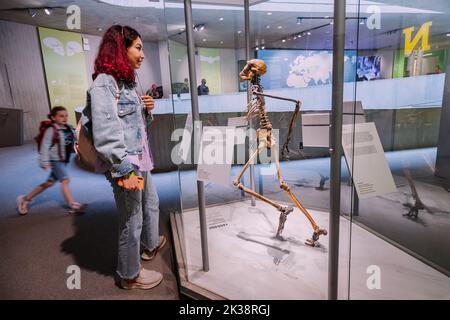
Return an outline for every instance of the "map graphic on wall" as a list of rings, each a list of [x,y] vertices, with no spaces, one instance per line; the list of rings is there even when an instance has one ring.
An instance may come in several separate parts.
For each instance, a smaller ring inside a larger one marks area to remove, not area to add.
[[[267,66],[267,74],[263,76],[261,80],[263,87],[267,89],[286,88],[292,87],[299,88],[321,85],[331,84],[332,78],[332,66],[333,58],[332,51],[318,50],[261,50],[257,52],[258,58],[265,61]],[[346,51],[345,58],[344,78],[346,82],[354,81],[356,70],[356,51]]]

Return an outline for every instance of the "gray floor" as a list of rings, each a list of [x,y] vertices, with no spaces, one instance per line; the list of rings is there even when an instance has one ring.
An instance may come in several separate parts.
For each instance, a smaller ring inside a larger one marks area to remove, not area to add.
[[[19,194],[27,193],[49,175],[38,167],[34,143],[18,147],[0,148],[0,172],[3,179],[3,184],[0,194],[0,251],[2,255],[0,266],[0,299],[158,299],[166,300],[179,298],[177,281],[175,276],[170,231],[168,227],[168,213],[179,201],[170,197],[178,194],[169,190],[171,186],[167,182],[176,185],[177,174],[167,174],[163,176],[154,175],[161,201],[161,232],[168,236],[169,242],[153,262],[144,263],[144,267],[162,272],[165,280],[157,287],[148,291],[119,289],[114,282],[114,273],[116,260],[117,226],[117,215],[111,190],[103,175],[94,174],[81,170],[72,162],[69,166],[72,190],[76,199],[90,204],[85,214],[77,216],[69,215],[58,185],[38,196],[30,207],[29,214],[25,216],[19,216],[16,211],[15,197]],[[68,290],[66,284],[70,274],[65,272],[70,265],[78,265],[81,270],[81,290]]]

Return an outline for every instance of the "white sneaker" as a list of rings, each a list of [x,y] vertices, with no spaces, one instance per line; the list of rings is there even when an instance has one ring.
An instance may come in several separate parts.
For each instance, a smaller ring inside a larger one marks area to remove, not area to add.
[[[130,290],[131,289],[141,289],[145,290],[150,289],[157,286],[162,282],[163,278],[162,274],[158,272],[153,270],[149,270],[142,268],[139,275],[136,279],[130,280],[121,279],[120,284],[121,288]]]
[[[17,209],[20,215],[26,215],[28,212],[28,205],[30,201],[29,201],[25,199],[25,195],[21,195],[16,198],[17,205]]]
[[[76,202],[72,202],[69,207],[69,213],[72,214],[80,213],[84,211],[84,210],[87,206],[87,204],[84,204]]]

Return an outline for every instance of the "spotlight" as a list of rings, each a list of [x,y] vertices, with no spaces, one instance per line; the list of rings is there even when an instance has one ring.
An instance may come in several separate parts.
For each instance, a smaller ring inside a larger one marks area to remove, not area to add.
[[[297,23],[298,25],[302,23],[302,19],[303,18],[297,17],[296,25]]]
[[[450,33],[447,33],[446,36],[449,37],[450,37]]]
[[[29,15],[33,18],[37,15],[37,11],[34,9],[28,9],[28,11]]]
[[[45,8],[44,11],[47,15],[51,15],[52,13],[52,9],[48,8]]]

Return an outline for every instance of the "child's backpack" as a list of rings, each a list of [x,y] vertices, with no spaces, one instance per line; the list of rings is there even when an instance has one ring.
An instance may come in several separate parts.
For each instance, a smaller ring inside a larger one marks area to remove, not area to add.
[[[51,127],[53,129],[52,146],[56,144],[58,147],[58,153],[60,157],[61,161],[63,159],[62,152],[60,144],[60,138],[59,133],[53,122],[49,120],[45,120],[40,123],[39,132],[37,136],[36,135],[35,140],[37,144],[38,152],[42,151],[41,150],[42,141],[45,133],[47,129]]]

